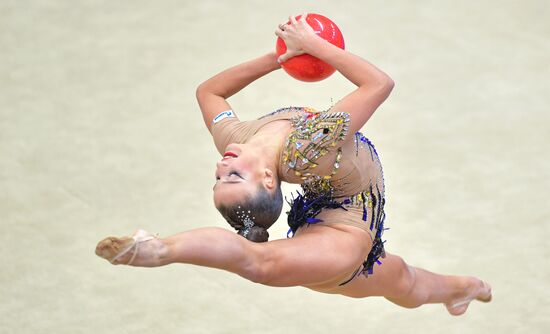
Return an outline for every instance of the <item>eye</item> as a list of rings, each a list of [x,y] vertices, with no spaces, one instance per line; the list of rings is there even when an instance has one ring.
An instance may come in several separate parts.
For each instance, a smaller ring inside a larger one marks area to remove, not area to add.
[[[233,175],[238,176],[236,177],[242,178],[242,176],[238,173],[235,171],[230,171],[228,175],[229,177]]]

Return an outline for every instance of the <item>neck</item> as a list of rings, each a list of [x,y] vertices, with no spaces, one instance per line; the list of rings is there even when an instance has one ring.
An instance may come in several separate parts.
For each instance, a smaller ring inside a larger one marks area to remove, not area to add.
[[[278,171],[280,155],[283,148],[285,137],[284,132],[279,129],[274,129],[270,131],[270,129],[266,129],[264,131],[259,132],[252,137],[247,143],[255,147],[262,154],[260,154],[266,163],[266,167],[270,168],[272,170],[277,173]]]

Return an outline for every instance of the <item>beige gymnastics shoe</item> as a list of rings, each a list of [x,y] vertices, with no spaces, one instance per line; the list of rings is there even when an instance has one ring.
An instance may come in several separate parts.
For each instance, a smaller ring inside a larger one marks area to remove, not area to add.
[[[452,315],[456,316],[461,315],[466,312],[469,305],[473,300],[477,300],[481,302],[487,303],[492,300],[492,289],[490,285],[485,281],[481,281],[482,286],[474,291],[469,297],[461,301],[455,302],[450,305],[446,305],[448,312]]]
[[[131,237],[124,237],[120,238],[114,237],[108,237],[99,242],[96,247],[95,254],[107,260],[113,264],[122,264],[131,265],[138,253],[140,244],[147,241],[158,238],[145,230],[139,230]],[[128,261],[122,261],[124,257],[128,257],[129,253],[133,253]]]

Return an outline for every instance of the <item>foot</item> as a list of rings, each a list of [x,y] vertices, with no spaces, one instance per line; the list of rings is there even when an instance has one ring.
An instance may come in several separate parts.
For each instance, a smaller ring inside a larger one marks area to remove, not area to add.
[[[471,301],[476,300],[483,302],[490,302],[492,298],[491,287],[488,283],[473,277],[468,277],[465,282],[465,286],[459,294],[451,301],[445,304],[447,309],[450,314],[456,316],[461,315],[465,313]]]
[[[152,255],[155,255],[154,249],[157,243],[160,242],[155,236],[143,230],[139,230],[131,237],[124,237],[120,238],[114,237],[109,237],[99,242],[94,253],[99,256],[107,260],[113,264],[140,265],[144,265],[144,262],[150,262]]]

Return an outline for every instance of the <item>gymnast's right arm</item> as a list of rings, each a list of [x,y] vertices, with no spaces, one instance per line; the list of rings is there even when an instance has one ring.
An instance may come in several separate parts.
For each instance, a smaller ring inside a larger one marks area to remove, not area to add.
[[[215,116],[224,111],[232,109],[226,99],[235,94],[252,82],[261,77],[275,70],[280,68],[276,54],[273,52],[225,70],[202,83],[198,87],[196,91],[196,95],[203,117],[205,124],[209,130],[211,130],[212,122]]]

